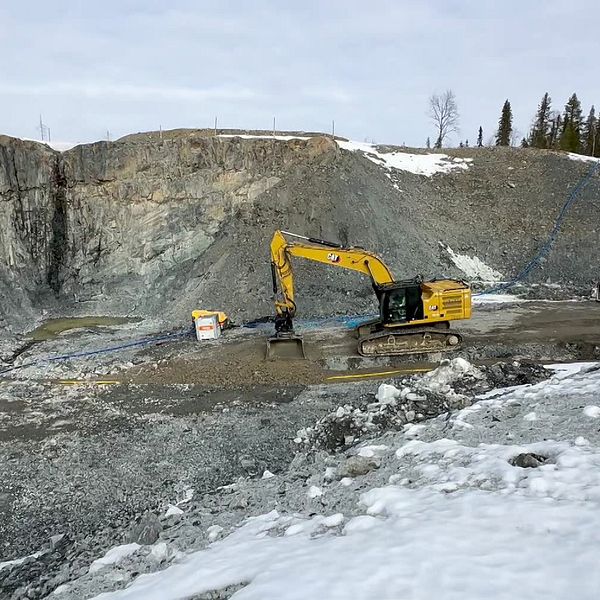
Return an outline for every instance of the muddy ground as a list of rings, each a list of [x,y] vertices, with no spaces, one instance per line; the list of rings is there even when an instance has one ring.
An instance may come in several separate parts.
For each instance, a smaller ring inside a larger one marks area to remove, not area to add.
[[[379,383],[431,368],[440,356],[405,359],[364,359],[356,355],[352,332],[338,323],[302,323],[309,361],[274,362],[264,361],[264,339],[270,332],[269,326],[233,330],[217,341],[202,345],[184,335],[158,345],[128,348],[118,352],[76,358],[66,362],[38,363],[41,357],[118,345],[150,333],[153,324],[127,323],[73,330],[25,348],[12,362],[13,366],[33,365],[5,373],[0,383],[0,561],[21,557],[48,546],[51,536],[66,534],[64,552],[70,552],[71,570],[58,577],[53,570],[59,567],[45,564],[44,570],[59,579],[86,572],[90,562],[110,546],[130,540],[136,522],[145,515],[163,515],[168,506],[191,497],[199,497],[242,476],[259,476],[266,470],[276,473],[286,469],[298,451],[297,431],[310,427],[341,404],[365,405],[372,401]],[[466,342],[458,354],[480,365],[517,359],[535,363],[600,359],[600,302],[526,302],[477,306],[472,320],[460,326]],[[41,575],[33,568],[12,580],[0,569],[0,596],[41,597],[50,589],[39,584]]]

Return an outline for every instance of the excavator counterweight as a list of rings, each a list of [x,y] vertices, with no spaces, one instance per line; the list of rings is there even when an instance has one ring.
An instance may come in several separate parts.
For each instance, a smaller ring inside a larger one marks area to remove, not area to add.
[[[447,279],[424,281],[419,277],[403,281],[395,280],[389,268],[377,255],[357,247],[346,247],[319,239],[305,237],[283,231],[276,231],[271,242],[271,261],[274,299],[276,312],[275,323],[276,334],[267,341],[267,358],[305,358],[303,339],[294,333],[293,320],[296,314],[295,294],[291,258],[298,257],[362,273],[369,276],[379,303],[379,317],[357,328],[358,353],[364,356],[395,356],[456,350],[461,345],[462,336],[449,328],[452,320],[469,319],[471,315],[471,291],[469,286],[461,281]],[[302,241],[288,241],[286,236]]]

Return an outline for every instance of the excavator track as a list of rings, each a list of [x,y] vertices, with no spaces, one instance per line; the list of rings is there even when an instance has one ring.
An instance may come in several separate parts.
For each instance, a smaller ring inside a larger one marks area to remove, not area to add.
[[[358,338],[358,351],[360,355],[369,357],[374,356],[392,356],[452,351],[458,349],[462,342],[462,336],[456,332],[448,329],[419,327],[405,330],[389,331],[381,331]]]

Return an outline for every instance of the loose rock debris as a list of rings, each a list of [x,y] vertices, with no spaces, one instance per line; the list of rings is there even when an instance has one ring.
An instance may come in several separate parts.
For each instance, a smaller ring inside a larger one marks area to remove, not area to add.
[[[336,450],[350,447],[369,436],[388,430],[398,430],[408,423],[417,423],[436,416],[464,408],[472,403],[476,395],[500,386],[505,387],[539,382],[549,377],[549,372],[539,365],[527,365],[516,361],[511,363],[500,363],[487,367],[475,367],[462,358],[444,360],[437,369],[422,376],[415,375],[395,380],[393,385],[382,383],[375,394],[364,394],[353,404],[344,404],[318,421],[314,426],[299,430],[294,441],[303,447]]]

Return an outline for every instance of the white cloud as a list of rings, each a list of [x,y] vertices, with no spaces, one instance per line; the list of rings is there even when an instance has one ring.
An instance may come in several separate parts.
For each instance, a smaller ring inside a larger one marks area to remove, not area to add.
[[[259,93],[251,89],[245,88],[194,88],[112,83],[103,83],[99,82],[89,83],[82,82],[66,83],[57,82],[42,84],[16,84],[0,83],[0,93],[14,95],[35,95],[48,96],[52,95],[69,96],[82,96],[94,98],[107,97],[111,98],[138,99],[148,98],[172,100],[217,100],[222,99],[235,100],[254,99],[260,97]]]

